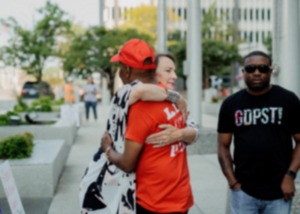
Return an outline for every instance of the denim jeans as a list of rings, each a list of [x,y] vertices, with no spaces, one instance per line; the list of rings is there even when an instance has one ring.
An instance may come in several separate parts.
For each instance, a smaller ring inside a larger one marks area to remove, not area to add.
[[[290,201],[286,201],[282,198],[283,199],[269,200],[261,200],[253,197],[241,190],[233,190],[232,192],[231,209],[231,214],[289,214],[291,209],[291,199]]]
[[[95,102],[85,101],[85,109],[86,117],[87,121],[89,118],[89,109],[92,108],[93,112],[95,121],[97,118],[97,112],[96,110],[97,102]]]

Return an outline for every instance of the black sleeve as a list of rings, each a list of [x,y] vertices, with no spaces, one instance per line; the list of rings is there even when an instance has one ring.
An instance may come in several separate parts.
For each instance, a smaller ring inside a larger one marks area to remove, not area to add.
[[[234,129],[234,116],[231,110],[229,109],[232,109],[232,105],[231,107],[230,102],[228,99],[223,102],[223,103],[220,110],[218,120],[218,127],[217,131],[220,133],[232,133]]]
[[[300,133],[300,101],[298,97],[293,93],[292,99],[290,105],[289,111],[290,111],[289,125],[292,136],[294,134]]]

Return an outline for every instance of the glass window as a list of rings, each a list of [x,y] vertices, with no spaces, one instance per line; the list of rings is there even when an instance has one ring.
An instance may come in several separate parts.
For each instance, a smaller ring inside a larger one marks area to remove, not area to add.
[[[181,10],[182,9],[178,8],[178,16],[181,16]]]
[[[249,40],[252,44],[253,40],[253,32],[249,32]]]
[[[271,10],[269,8],[267,11],[267,20],[270,21],[271,19]]]
[[[247,20],[247,9],[244,9],[244,20]]]
[[[183,11],[184,13],[184,20],[187,20],[187,9],[185,7]]]
[[[241,20],[241,9],[239,7],[238,12],[238,20]]]
[[[258,44],[259,40],[259,32],[257,30],[256,35],[256,41]]]
[[[230,18],[230,12],[228,7],[226,10],[226,19],[229,20]]]
[[[256,20],[259,20],[259,9],[256,9]]]
[[[263,8],[262,10],[261,17],[262,21],[264,21],[265,17],[265,12]]]
[[[247,40],[247,32],[244,32],[244,39]]]
[[[250,20],[253,20],[253,9],[250,9],[249,13],[250,11],[250,15],[248,16],[250,16]]]
[[[262,42],[265,38],[265,33],[266,32],[262,31]]]

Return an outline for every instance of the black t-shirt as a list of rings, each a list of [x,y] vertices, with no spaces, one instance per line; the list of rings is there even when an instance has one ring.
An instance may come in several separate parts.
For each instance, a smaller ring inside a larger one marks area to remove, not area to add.
[[[283,195],[280,187],[283,177],[287,171],[291,161],[293,148],[292,135],[300,132],[300,102],[297,96],[293,93],[274,84],[266,94],[259,96],[250,95],[246,90],[242,90],[227,98],[222,105],[219,115],[218,133],[233,133],[234,139],[234,154],[235,176],[240,181],[243,191],[254,197],[261,199],[270,200],[281,198]]]

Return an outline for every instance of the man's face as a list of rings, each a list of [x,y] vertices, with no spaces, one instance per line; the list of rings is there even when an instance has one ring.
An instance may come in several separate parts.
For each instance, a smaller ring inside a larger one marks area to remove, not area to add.
[[[270,67],[270,63],[268,59],[262,56],[251,56],[245,60],[243,71],[244,77],[245,82],[249,90],[256,92],[260,92],[269,87],[270,83],[271,76],[272,70]]]

